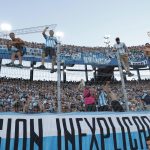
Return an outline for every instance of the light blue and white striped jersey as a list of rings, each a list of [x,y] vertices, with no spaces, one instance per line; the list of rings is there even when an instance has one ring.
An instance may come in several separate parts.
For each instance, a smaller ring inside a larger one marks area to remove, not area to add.
[[[45,35],[44,37],[46,40],[46,45],[45,43],[46,47],[48,47],[55,48],[57,44],[57,40],[56,37],[53,37]]]
[[[99,96],[98,103],[98,105],[103,106],[107,105],[108,99],[107,98],[107,94],[102,90]]]

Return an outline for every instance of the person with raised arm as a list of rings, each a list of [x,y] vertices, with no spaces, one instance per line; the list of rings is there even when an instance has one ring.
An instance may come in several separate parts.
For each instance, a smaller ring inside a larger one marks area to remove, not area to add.
[[[45,57],[50,56],[52,60],[52,64],[51,73],[53,73],[57,70],[54,70],[54,66],[56,63],[56,48],[58,41],[57,43],[57,39],[58,38],[54,37],[54,31],[52,30],[49,31],[49,35],[50,36],[46,35],[46,30],[47,32],[48,28],[47,26],[43,31],[42,33],[44,38],[45,38],[46,42],[45,47],[42,53],[42,62],[41,66],[38,67],[38,69],[46,69],[46,67],[44,65],[45,61]]]

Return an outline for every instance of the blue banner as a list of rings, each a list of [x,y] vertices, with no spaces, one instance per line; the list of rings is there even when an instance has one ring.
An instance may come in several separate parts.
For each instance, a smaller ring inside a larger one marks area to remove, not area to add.
[[[63,63],[67,65],[76,64],[85,64],[97,66],[101,65],[108,66],[117,66],[117,60],[115,54],[111,52],[112,51],[106,53],[104,52],[77,52],[71,53],[64,51],[65,52],[61,52],[60,56],[61,62],[65,62]],[[143,51],[135,50],[130,50],[129,55],[129,62],[132,67],[145,67],[149,65],[150,65],[150,62],[149,62],[147,57],[145,56]],[[26,48],[26,52],[24,56],[23,57],[24,60],[31,61],[41,62],[42,49],[34,48]],[[15,51],[15,48],[13,48],[10,50],[9,51],[5,45],[0,45],[0,58],[10,59],[10,56],[13,51]],[[51,58],[47,57],[45,62],[49,62]]]

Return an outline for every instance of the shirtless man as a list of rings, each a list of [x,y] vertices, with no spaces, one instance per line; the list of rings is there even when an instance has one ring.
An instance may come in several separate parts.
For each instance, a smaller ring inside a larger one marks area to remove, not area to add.
[[[24,41],[19,38],[16,38],[14,33],[13,32],[9,34],[10,37],[12,41],[10,41],[7,45],[8,49],[12,49],[13,51],[11,57],[11,62],[5,65],[10,66],[15,66],[14,63],[14,62],[16,59],[17,57],[19,60],[19,64],[17,65],[16,66],[20,68],[21,68],[23,67],[22,62],[22,57],[24,54],[24,49],[25,49],[24,45],[25,45]]]
[[[150,57],[150,44],[148,43],[146,43],[145,46],[144,51],[146,56],[149,57]]]
[[[111,105],[113,111],[123,112],[124,110],[119,101],[118,102],[119,99],[117,95],[117,94],[114,93],[111,89],[109,83],[110,85],[110,81],[107,81],[103,88],[107,94],[111,102],[110,101]]]

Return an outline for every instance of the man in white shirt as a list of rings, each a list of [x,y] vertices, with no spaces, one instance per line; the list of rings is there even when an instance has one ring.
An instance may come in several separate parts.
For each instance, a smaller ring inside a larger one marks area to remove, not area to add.
[[[126,73],[129,77],[133,76],[134,74],[133,75],[130,71],[128,60],[128,50],[125,44],[126,43],[120,42],[120,40],[118,36],[116,39],[116,44],[114,44],[113,49],[114,51],[118,51],[120,56],[120,60],[122,64],[124,69],[125,69]]]

